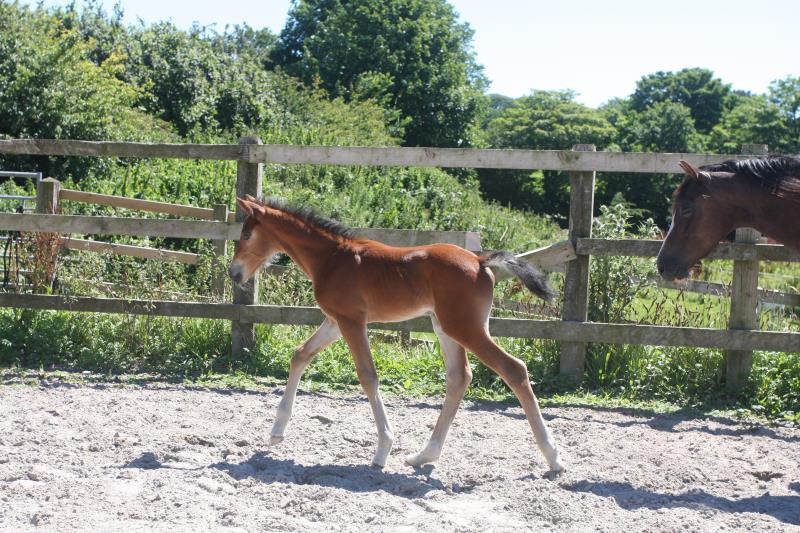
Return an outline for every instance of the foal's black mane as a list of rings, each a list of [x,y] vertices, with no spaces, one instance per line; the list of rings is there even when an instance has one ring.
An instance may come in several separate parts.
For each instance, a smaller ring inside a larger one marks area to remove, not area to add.
[[[323,230],[335,236],[339,236],[346,239],[352,239],[357,236],[356,231],[334,220],[323,217],[310,208],[294,206],[279,198],[266,198],[268,199],[258,201],[261,205],[275,209],[291,215],[310,225]]]

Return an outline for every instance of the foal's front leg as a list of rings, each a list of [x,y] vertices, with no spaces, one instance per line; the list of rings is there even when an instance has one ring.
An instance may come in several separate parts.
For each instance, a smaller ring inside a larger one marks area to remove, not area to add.
[[[291,416],[293,405],[300,379],[305,369],[312,359],[322,350],[338,339],[341,334],[337,325],[327,317],[322,324],[306,342],[297,348],[290,362],[290,371],[285,391],[278,408],[271,432],[270,444],[276,444],[283,440],[286,426]]]
[[[344,338],[350,349],[361,385],[370,403],[376,423],[378,436],[378,445],[372,463],[377,466],[382,468],[385,464],[391,449],[394,438],[393,432],[387,418],[383,402],[379,392],[379,382],[368,341],[366,323],[362,322],[348,321],[339,319],[338,323]]]

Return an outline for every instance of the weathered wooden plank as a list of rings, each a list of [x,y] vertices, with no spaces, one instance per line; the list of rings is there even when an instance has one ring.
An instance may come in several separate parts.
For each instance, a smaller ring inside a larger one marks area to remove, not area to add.
[[[61,215],[19,214],[0,213],[0,230],[9,231],[43,232],[116,235],[215,239],[238,240],[241,232],[241,224],[212,221],[166,220],[155,219]]]
[[[517,255],[518,258],[523,259],[544,270],[551,271],[563,271],[567,262],[574,260],[577,256],[573,245],[570,240],[564,240],[544,247]]]
[[[362,165],[427,167],[486,168],[532,170],[544,170],[651,173],[680,173],[679,160],[685,160],[699,166],[729,160],[738,156],[711,154],[590,152],[577,152],[569,150],[516,150],[394,147],[343,147],[276,145],[251,146],[245,156],[250,162],[297,164]]]
[[[757,316],[759,264],[759,260],[734,261],[731,289],[731,303],[729,321],[729,329],[758,329],[758,314]],[[729,388],[738,389],[742,388],[748,381],[752,364],[753,352],[748,350],[728,350],[725,354],[726,384]],[[736,243],[757,243],[760,233],[751,228],[741,228],[736,230]]]
[[[196,207],[149,200],[138,199],[66,189],[61,189],[60,199],[65,200],[104,205],[140,211],[144,211],[213,220],[215,218],[213,209]]]
[[[546,151],[395,147],[344,147],[277,145],[260,145],[166,144],[34,139],[0,140],[0,153],[11,154],[91,156],[119,157],[242,160],[253,163],[360,165],[430,167],[492,168],[505,169],[654,173],[679,173],[678,161],[685,160],[697,165],[716,163],[729,159],[745,157],[715,154],[597,152],[576,153],[570,150]]]
[[[116,255],[129,256],[155,260],[177,262],[185,264],[196,264],[200,258],[199,254],[130,245],[112,243],[90,240],[67,238],[61,238],[60,241],[65,248],[83,251],[88,251],[100,253],[110,253]]]
[[[214,254],[212,267],[213,273],[212,288],[212,292],[216,298],[221,298],[225,292],[225,283],[228,276],[224,263],[226,262],[228,247],[228,240],[218,240],[213,242]],[[228,206],[225,204],[215,204],[213,211],[215,220],[227,222],[229,213]]]
[[[138,158],[170,158],[193,159],[226,160],[236,160],[242,158],[242,151],[238,145],[216,144],[175,144],[124,142],[67,140],[37,139],[16,139],[12,140],[0,140],[0,153],[9,154],[33,155],[77,156],[127,157]]]
[[[591,238],[595,182],[595,172],[571,172],[570,177],[569,241],[574,249],[580,238]],[[590,255],[581,255],[566,264],[562,313],[562,320],[583,322],[587,320],[589,293]],[[578,383],[583,379],[586,345],[582,342],[563,342],[561,346],[560,359],[560,372]],[[576,145],[574,149],[576,154],[592,153],[596,150],[594,145]]]
[[[723,297],[730,297],[731,289],[730,285],[720,283],[692,280],[687,280],[681,283],[666,281],[658,277],[655,282],[658,287]],[[765,303],[789,306],[800,306],[800,294],[796,294],[788,293],[766,289],[758,289],[757,296],[759,301]]]
[[[42,214],[52,214],[60,212],[59,200],[60,192],[60,182],[51,178],[47,178],[40,181],[37,186],[36,212]]]
[[[597,342],[601,343],[673,346],[693,346],[711,348],[800,352],[800,333],[774,332],[742,330],[721,330],[639,325],[500,318],[492,318],[489,323],[492,334],[498,337],[520,337],[549,339],[572,342]],[[318,325],[324,316],[317,307],[295,307],[260,305],[249,306],[230,304],[115,299],[61,296],[0,293],[0,307],[7,307],[84,312],[115,313],[232,320],[243,319],[254,322],[302,325]],[[403,323],[383,324],[371,324],[372,329],[407,330],[432,332],[431,321],[423,316]]]
[[[666,346],[691,346],[708,348],[794,352],[800,351],[800,333],[774,332],[751,330],[717,330],[702,328],[689,328],[643,325],[593,323],[589,322],[567,322],[543,320],[511,319],[492,319],[490,323],[491,333],[496,336],[542,338],[573,342],[593,342],[613,344],[624,344]]]
[[[578,240],[575,252],[579,255],[656,257],[663,242],[659,240],[617,239],[594,239],[584,238]],[[782,245],[722,243],[705,258],[707,259],[744,260],[754,260],[792,262],[800,262],[800,254]]]
[[[248,195],[257,198],[262,197],[263,187],[263,164],[256,162],[251,163],[239,160],[237,164],[236,196],[242,198]],[[254,322],[241,318],[238,320],[234,320],[231,325],[232,353],[235,358],[241,359],[254,350],[256,341]],[[242,285],[234,284],[232,288],[233,298],[233,304],[258,304],[260,281],[259,276],[254,276]],[[240,146],[245,149],[251,146],[263,144],[259,137],[242,137],[239,142]],[[237,203],[236,210],[236,221],[242,223],[247,216],[243,209]],[[239,250],[240,243],[236,242],[235,251]]]
[[[731,301],[729,321],[729,329],[758,329],[758,292],[759,260],[740,261],[734,261],[731,289]],[[747,383],[752,365],[753,351],[730,350],[725,353],[726,384],[729,388],[740,389]],[[735,242],[741,243],[757,244],[761,234],[753,228],[738,228],[735,233]],[[742,152],[749,155],[768,155],[768,145],[747,144],[742,147]]]

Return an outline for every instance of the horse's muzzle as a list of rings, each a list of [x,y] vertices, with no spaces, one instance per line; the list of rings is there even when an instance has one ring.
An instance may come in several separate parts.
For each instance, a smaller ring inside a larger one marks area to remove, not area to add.
[[[678,262],[665,261],[658,257],[657,264],[657,270],[664,280],[669,281],[679,281],[688,278],[689,274],[689,270],[688,268],[677,263]]]

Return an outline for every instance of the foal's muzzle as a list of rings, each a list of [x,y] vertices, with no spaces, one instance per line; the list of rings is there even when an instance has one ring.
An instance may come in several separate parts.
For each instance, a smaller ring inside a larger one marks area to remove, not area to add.
[[[229,268],[229,274],[232,280],[235,284],[240,285],[244,282],[244,266],[237,262],[233,262]]]

